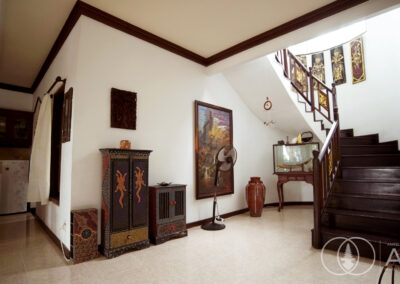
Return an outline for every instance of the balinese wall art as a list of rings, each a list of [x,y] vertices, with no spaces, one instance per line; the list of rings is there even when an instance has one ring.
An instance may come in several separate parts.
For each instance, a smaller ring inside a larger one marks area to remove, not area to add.
[[[318,79],[324,83],[325,83],[325,74],[324,57],[323,53],[317,53],[312,55],[312,74]]]
[[[136,93],[112,88],[111,91],[111,128],[120,128],[136,130],[136,104],[137,100]]]
[[[365,80],[366,78],[365,70],[365,66],[363,50],[363,44],[362,37],[356,39],[350,43],[351,62],[352,68],[352,84],[356,84]]]
[[[308,92],[307,73],[306,74],[307,71],[302,68],[296,61],[296,64],[294,58],[290,57],[291,75],[291,80],[292,82],[298,90],[303,92],[304,93]],[[305,54],[300,56],[296,56],[299,60],[305,67],[307,66],[306,62],[306,58]]]
[[[333,48],[330,50],[332,69],[333,81],[336,85],[340,85],[341,84],[346,83],[346,77],[344,59],[343,51],[343,47],[342,46],[338,46],[338,47]]]
[[[206,198],[220,195],[233,194],[234,190],[234,181],[233,168],[229,171],[219,173],[219,186],[214,186],[214,182],[216,171],[216,167],[215,158],[219,150],[224,146],[233,144],[233,134],[232,111],[228,109],[198,101],[195,101],[195,140],[196,162],[196,199]]]

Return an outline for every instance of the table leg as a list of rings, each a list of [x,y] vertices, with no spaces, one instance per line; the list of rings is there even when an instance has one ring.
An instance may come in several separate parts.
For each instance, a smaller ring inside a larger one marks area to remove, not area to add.
[[[279,181],[277,183],[277,188],[279,201],[278,212],[283,208],[283,183]]]

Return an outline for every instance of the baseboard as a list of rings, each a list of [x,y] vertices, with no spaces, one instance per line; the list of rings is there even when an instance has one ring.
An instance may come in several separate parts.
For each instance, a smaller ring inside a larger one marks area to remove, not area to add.
[[[250,210],[247,208],[243,208],[245,209],[242,209],[227,213],[221,215],[221,217],[225,219],[233,216],[242,214],[247,212]],[[206,223],[211,222],[212,218],[212,217],[209,218],[189,223],[186,224],[187,229],[202,225]],[[304,205],[313,205],[313,202],[299,202],[295,201],[297,202],[284,202],[284,206]],[[270,203],[264,204],[264,207],[278,207],[279,203],[275,202],[277,203]]]
[[[305,205],[313,205],[313,201],[295,201],[291,202],[284,202],[283,204],[284,206],[288,206]],[[280,204],[276,202],[274,203],[270,203],[264,204],[264,207],[278,207],[279,205]]]
[[[49,236],[60,250],[62,251],[60,245],[60,241],[57,236],[53,233],[43,221],[43,220],[39,218],[36,214],[33,214],[36,220],[43,229]],[[66,247],[64,243],[63,242],[63,247],[66,259],[71,257],[70,250]]]

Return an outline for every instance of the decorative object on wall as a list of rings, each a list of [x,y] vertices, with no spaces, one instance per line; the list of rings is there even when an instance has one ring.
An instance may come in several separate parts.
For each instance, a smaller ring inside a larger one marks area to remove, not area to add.
[[[214,179],[216,171],[215,158],[219,150],[225,145],[233,145],[233,134],[232,111],[228,109],[198,101],[195,101],[195,140],[196,162],[196,199],[212,197],[216,194],[218,196],[228,194],[233,194],[234,190],[234,180],[233,169],[226,172],[221,172],[220,177],[220,185],[214,186]]]
[[[144,248],[149,246],[148,231],[148,171],[149,167],[148,163],[149,157],[151,151],[145,150],[99,149],[101,150],[103,162],[102,203],[102,228],[101,251],[108,259],[120,255],[125,251]]]
[[[19,111],[4,109],[0,109],[0,147],[13,147],[30,148],[32,141],[32,131],[33,117],[31,112]]]
[[[307,59],[306,55],[298,55],[296,56],[303,65],[303,66],[307,68]]]
[[[272,125],[276,123],[274,120],[272,120],[264,122],[264,125],[268,126]]]
[[[112,87],[111,92],[111,127],[115,128],[119,128],[136,130],[136,113],[137,97],[136,93],[127,91],[120,90]]]
[[[319,90],[318,91],[318,99],[319,105],[323,107],[327,110],[329,110],[328,105],[328,96],[324,93]]]
[[[296,87],[299,91],[304,92],[308,92],[308,86],[306,70],[307,69],[303,69],[291,56],[290,60],[290,64],[291,80],[295,87],[292,85],[293,90]]]
[[[366,78],[365,70],[365,66],[363,50],[363,44],[362,37],[360,37],[351,42],[350,45],[351,60],[352,68],[352,80],[353,84],[355,84],[364,81]]]
[[[131,142],[128,140],[121,140],[120,143],[120,149],[131,149]]]
[[[265,200],[265,196],[266,188],[262,181],[261,181],[260,177],[251,177],[249,182],[247,186],[246,187],[246,200],[249,208],[250,214],[250,216],[255,217],[261,217],[262,212]]]
[[[270,100],[268,96],[266,99],[266,102],[264,104],[264,109],[267,111],[271,109],[272,107],[272,102]]]
[[[325,83],[325,71],[324,58],[324,54],[322,53],[317,53],[312,55],[312,74],[318,79],[324,83]],[[314,87],[316,87],[316,82],[314,82]]]
[[[346,76],[344,58],[343,50],[343,46],[337,46],[339,47],[332,48],[330,51],[331,58],[332,70],[333,80],[336,85],[340,85],[341,84],[346,83]]]
[[[62,143],[64,143],[70,141],[71,129],[72,106],[73,90],[73,88],[71,88],[64,94],[64,98],[62,112],[63,112],[62,119]]]
[[[150,195],[150,202],[149,200],[150,208],[150,239],[152,243],[159,244],[173,238],[182,237],[187,236],[186,223],[186,185],[170,184],[162,186],[162,185],[149,187]]]
[[[94,208],[89,209],[75,210],[71,210],[71,248],[70,252],[74,263],[78,263],[90,260],[98,257],[97,231],[98,215],[98,211]]]

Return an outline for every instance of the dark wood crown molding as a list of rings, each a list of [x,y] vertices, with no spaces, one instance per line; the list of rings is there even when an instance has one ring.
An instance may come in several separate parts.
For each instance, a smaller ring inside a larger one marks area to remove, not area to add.
[[[32,93],[30,87],[25,87],[9,84],[0,82],[0,89],[8,90],[13,91],[25,93]]]
[[[301,28],[348,9],[368,1],[369,0],[338,0],[331,3],[265,32],[251,38],[206,58],[180,46],[153,34],[112,15],[107,13],[84,2],[78,0],[72,10],[59,35],[58,36],[34,81],[30,88],[17,86],[0,82],[0,88],[21,92],[30,93],[34,93],[39,84],[81,15],[83,15],[138,38],[204,66],[209,66],[234,55],[283,35]]]

